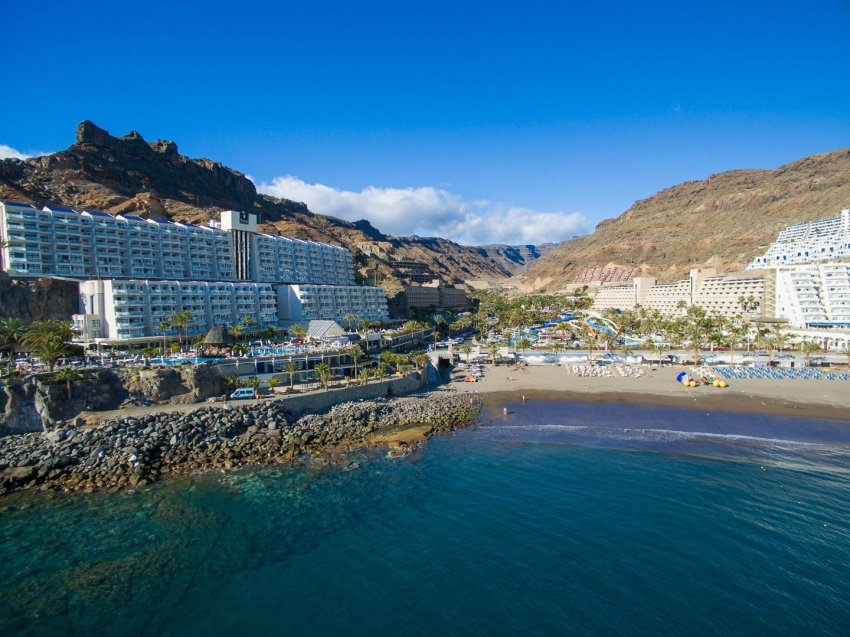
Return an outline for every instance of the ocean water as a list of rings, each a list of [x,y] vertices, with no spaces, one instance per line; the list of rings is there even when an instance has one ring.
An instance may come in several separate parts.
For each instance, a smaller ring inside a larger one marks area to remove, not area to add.
[[[354,453],[346,466],[299,466],[203,475],[152,485],[132,493],[61,496],[13,496],[0,500],[0,588],[0,635],[564,635],[849,635],[850,623],[850,423],[573,403],[508,405],[509,415],[485,418],[477,428],[435,438],[404,460],[390,460],[377,450]]]

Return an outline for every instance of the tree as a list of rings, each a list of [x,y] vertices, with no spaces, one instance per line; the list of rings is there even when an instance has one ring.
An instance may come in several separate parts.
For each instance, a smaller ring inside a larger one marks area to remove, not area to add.
[[[370,370],[365,368],[358,373],[357,377],[361,385],[366,385],[371,375]]]
[[[444,316],[440,314],[435,314],[432,318],[435,327],[434,338],[434,342],[436,343],[442,328],[442,326],[446,324],[446,320]]]
[[[532,347],[531,341],[527,338],[523,337],[516,342],[516,347],[524,354],[526,350]]]
[[[276,377],[272,376],[268,381],[268,386],[273,392],[275,388],[280,384],[280,380]]]
[[[418,369],[424,369],[430,362],[430,357],[427,353],[423,352],[418,353],[413,355],[411,359]]]
[[[294,390],[294,382],[296,374],[300,371],[299,365],[296,361],[290,360],[285,364],[283,368],[285,372],[289,375],[290,384],[290,388]]]
[[[353,345],[349,350],[349,354],[352,358],[354,363],[355,373],[357,372],[359,359],[363,357],[365,354],[361,348],[357,345]]]
[[[233,324],[228,330],[228,334],[233,338],[235,343],[238,343],[243,333],[243,329],[242,325],[238,324]]]
[[[170,325],[177,329],[179,345],[179,351],[182,351],[183,347],[183,335],[185,330],[192,322],[192,313],[188,311],[184,311],[173,314],[169,320]]]
[[[307,333],[307,329],[303,325],[296,323],[289,327],[289,331],[296,336],[296,338],[302,339],[306,337]]]
[[[55,377],[58,380],[64,380],[66,383],[68,402],[72,401],[71,382],[80,379],[80,372],[74,368],[65,366],[58,370]]]
[[[585,333],[581,338],[581,340],[587,349],[588,351],[588,362],[592,361],[592,357],[595,346],[597,342],[597,337],[596,333],[589,329]]]
[[[386,361],[382,361],[376,369],[376,376],[380,379],[387,375],[389,369],[389,365]]]
[[[806,340],[800,342],[800,349],[801,353],[805,355],[806,359],[806,366],[809,367],[811,355],[814,353],[820,352],[822,348],[820,344],[814,341],[804,341]]]
[[[343,320],[347,322],[348,324],[349,332],[350,332],[352,328],[352,324],[357,318],[354,314],[350,313],[343,317]]]
[[[163,341],[162,354],[163,359],[166,353],[167,345],[167,333],[171,326],[169,322],[163,321],[158,324],[158,329],[162,331],[163,335]]]
[[[68,353],[68,346],[63,342],[59,340],[47,340],[37,344],[32,351],[47,364],[51,373],[53,372],[57,361]]]
[[[11,365],[14,354],[15,347],[22,342],[26,332],[26,327],[22,319],[10,317],[0,321],[0,341],[3,349],[8,351],[7,374],[11,373]]]
[[[38,321],[31,324],[24,334],[22,341],[28,345],[34,347],[47,342],[54,341],[63,342],[58,333],[58,321],[48,320]]]
[[[467,363],[469,362],[471,353],[473,348],[468,344],[463,344],[459,349],[463,352],[465,356],[465,360]]]
[[[150,360],[157,352],[156,348],[147,346],[142,349],[142,355],[146,360],[146,364],[149,364]]]
[[[325,363],[320,363],[315,366],[315,370],[318,375],[320,380],[324,386],[326,391],[329,389],[329,384],[333,377],[333,373],[329,364]]]
[[[500,346],[496,343],[490,343],[488,347],[488,352],[490,356],[491,363],[495,364],[496,358],[499,352]]]

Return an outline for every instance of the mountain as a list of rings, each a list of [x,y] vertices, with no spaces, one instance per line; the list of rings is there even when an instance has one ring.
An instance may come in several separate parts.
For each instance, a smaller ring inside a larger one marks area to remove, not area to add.
[[[506,269],[512,272],[537,260],[544,254],[554,247],[555,244],[549,243],[537,245],[514,245],[498,244],[479,246],[475,248],[481,254],[501,265]]]
[[[561,289],[585,268],[613,265],[639,267],[646,273],[665,281],[681,278],[693,267],[715,267],[720,271],[739,270],[775,239],[778,231],[789,224],[838,216],[841,210],[850,207],[850,149],[841,149],[829,153],[813,155],[771,170],[735,170],[714,175],[703,180],[686,182],[661,191],[646,199],[638,201],[618,218],[601,221],[593,233],[557,244],[540,258],[515,274],[514,283],[523,289]]]
[[[60,205],[78,209],[100,210],[113,214],[130,213],[145,217],[200,223],[216,218],[221,210],[234,209],[257,213],[264,232],[343,245],[351,250],[355,260],[355,269],[362,274],[377,267],[388,278],[403,278],[393,265],[397,259],[407,258],[422,262],[434,273],[450,283],[461,283],[472,279],[508,277],[518,267],[508,260],[491,258],[486,251],[435,238],[386,236],[366,221],[351,222],[312,213],[305,204],[259,194],[251,181],[242,174],[210,159],[191,159],[179,153],[177,145],[171,141],[146,142],[136,131],[117,138],[88,121],[83,121],[76,131],[76,143],[66,150],[46,156],[24,160],[8,159],[0,162],[0,199],[42,205]],[[379,250],[368,250],[375,244],[382,246]]]

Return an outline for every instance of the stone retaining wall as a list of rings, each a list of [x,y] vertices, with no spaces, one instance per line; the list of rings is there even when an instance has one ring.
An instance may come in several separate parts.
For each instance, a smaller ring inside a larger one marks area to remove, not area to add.
[[[365,385],[353,385],[346,388],[333,388],[327,391],[319,390],[303,395],[286,396],[281,401],[285,409],[296,415],[322,412],[339,403],[405,395],[421,388],[420,372],[412,372],[406,376],[378,382],[371,382]]]

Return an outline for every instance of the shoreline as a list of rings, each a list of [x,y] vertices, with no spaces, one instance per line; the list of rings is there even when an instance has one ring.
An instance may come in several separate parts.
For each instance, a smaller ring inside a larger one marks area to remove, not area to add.
[[[675,380],[675,376],[688,367],[667,367],[649,371],[642,377],[576,377],[561,367],[549,366],[516,368],[488,366],[484,367],[484,380],[474,383],[463,383],[463,369],[453,372],[452,379],[440,387],[456,390],[459,394],[477,392],[488,410],[509,403],[521,403],[524,395],[526,400],[575,402],[632,404],[641,406],[778,416],[844,421],[850,429],[850,381],[802,380],[733,380],[725,389],[705,385],[687,389]]]

